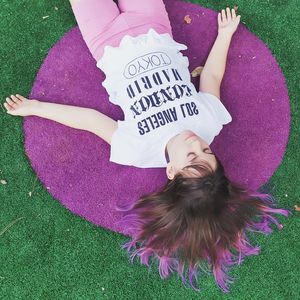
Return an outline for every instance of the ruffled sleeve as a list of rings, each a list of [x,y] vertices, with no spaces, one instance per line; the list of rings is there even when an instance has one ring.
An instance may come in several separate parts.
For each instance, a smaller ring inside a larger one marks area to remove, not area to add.
[[[135,159],[136,153],[137,155],[136,150],[135,143],[133,143],[131,137],[129,137],[129,133],[132,131],[128,128],[128,123],[125,121],[118,120],[117,122],[118,126],[116,130],[113,134],[111,139],[111,143],[110,156],[109,160],[116,163],[126,165],[131,165],[132,161]]]
[[[200,96],[200,100],[207,108],[215,119],[222,125],[227,124],[232,121],[232,117],[228,111],[219,98],[218,99],[215,95],[209,94],[211,93],[198,92],[199,96]]]

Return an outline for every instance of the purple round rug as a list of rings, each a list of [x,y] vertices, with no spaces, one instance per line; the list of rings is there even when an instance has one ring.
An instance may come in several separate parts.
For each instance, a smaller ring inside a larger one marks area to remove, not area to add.
[[[229,178],[251,189],[255,190],[268,181],[281,162],[289,136],[290,120],[290,110],[288,93],[284,77],[276,61],[264,43],[241,24],[233,37],[229,51],[226,69],[221,88],[221,99],[234,120],[223,128],[211,145],[212,149],[221,160]],[[115,210],[115,204],[131,203],[142,196],[155,191],[167,182],[165,168],[144,169],[116,164],[109,161],[110,145],[92,133],[71,128],[53,121],[33,116],[24,118],[25,151],[38,177],[54,198],[61,202],[69,210],[95,224],[117,232],[124,233],[123,228],[116,223],[122,218],[122,213]],[[115,120],[124,118],[121,108],[108,102],[108,94],[101,84],[105,77],[104,73],[96,67],[96,64],[85,43],[77,26],[63,36],[49,52],[38,73],[29,97],[44,101],[93,108],[102,112]],[[165,1],[172,26],[175,40],[190,47],[182,53],[190,59],[190,72],[196,67],[204,64],[217,34],[217,12],[194,4],[169,0]],[[190,15],[192,24],[184,24],[184,15]],[[191,79],[195,86],[199,88],[199,77]]]

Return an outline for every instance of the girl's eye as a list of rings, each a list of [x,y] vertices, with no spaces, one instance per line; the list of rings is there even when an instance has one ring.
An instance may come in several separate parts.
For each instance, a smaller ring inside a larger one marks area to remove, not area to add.
[[[213,153],[206,151],[211,149],[208,148],[205,148],[203,151],[203,152],[208,154],[212,154]],[[194,155],[194,159],[197,155],[193,152],[189,152],[191,153],[188,153],[187,157],[191,156],[189,155]]]
[[[205,153],[212,154],[211,150],[209,149],[211,148],[205,148],[204,151]]]
[[[188,153],[187,157],[188,157],[192,154],[194,154],[196,156],[194,152],[189,152],[191,153]]]

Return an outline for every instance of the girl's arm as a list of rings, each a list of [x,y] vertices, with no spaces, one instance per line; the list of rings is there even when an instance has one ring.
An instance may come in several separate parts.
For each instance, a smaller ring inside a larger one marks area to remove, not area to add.
[[[111,139],[112,135],[117,128],[117,122],[109,117],[94,109],[61,104],[44,102],[37,100],[30,100],[18,94],[15,96],[11,95],[11,99],[6,99],[7,103],[4,104],[8,113],[12,115],[27,116],[33,115],[36,116],[49,119],[70,127],[77,129],[85,130],[93,133],[100,137],[108,143],[111,144]]]
[[[200,76],[200,81],[199,90],[205,92],[213,94],[219,98],[220,98],[220,87],[225,71],[227,56],[232,36],[236,30],[240,20],[240,15],[236,16],[234,9],[230,10],[227,6],[226,11],[228,16],[226,16],[224,8],[218,15],[218,34],[213,46],[210,52]]]
[[[231,42],[232,35],[231,35],[227,33],[219,32],[211,50],[201,73],[202,76],[203,74],[213,76],[220,81],[222,80],[225,70],[228,50]]]
[[[108,143],[111,144],[111,138],[113,133],[117,128],[117,122],[104,114],[98,111],[93,109],[68,105],[53,103],[44,102],[37,100],[36,104],[33,108],[33,115],[49,119],[58,122],[62,124],[76,129],[85,130],[93,133],[100,137]]]

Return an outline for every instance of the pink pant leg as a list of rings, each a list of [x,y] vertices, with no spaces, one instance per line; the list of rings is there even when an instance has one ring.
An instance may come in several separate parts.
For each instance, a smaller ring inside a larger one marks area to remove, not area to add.
[[[119,0],[118,2],[118,6],[121,12],[131,12],[145,14],[150,14],[154,15],[158,13],[159,14],[163,13],[163,14],[167,15],[165,7],[163,0]]]
[[[118,6],[111,0],[80,0],[82,1],[76,2],[72,5],[72,9],[76,19],[78,26],[85,41],[91,53],[97,61],[98,57],[95,53],[98,45],[98,41],[102,33],[109,29],[110,24],[119,16],[120,12]]]
[[[172,31],[171,26],[163,0],[119,0],[118,6],[111,0],[82,0],[71,5],[82,36],[95,60],[98,61],[102,56],[106,45],[117,47],[124,35],[128,34],[134,36],[147,32],[150,28],[154,28],[159,33],[169,33],[172,37]]]
[[[133,24],[135,22],[131,22],[131,19],[138,18],[142,19],[145,15],[147,22],[151,21],[153,24],[158,23],[164,26],[166,29],[156,30],[160,33],[168,32],[172,37],[172,31],[170,22],[168,14],[163,0],[118,0],[118,6],[123,16],[128,22]]]

